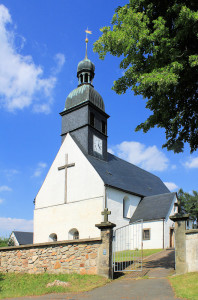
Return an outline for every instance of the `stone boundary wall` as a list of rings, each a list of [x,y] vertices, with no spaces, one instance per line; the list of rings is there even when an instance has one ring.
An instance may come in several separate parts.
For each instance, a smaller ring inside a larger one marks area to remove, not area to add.
[[[185,234],[186,236],[186,257],[187,271],[190,272],[198,272],[198,229],[193,229],[191,230],[186,230]]]
[[[98,269],[100,261],[99,256],[102,240],[101,238],[91,238],[93,239],[74,240],[57,242],[53,242],[29,245],[10,247],[6,247],[0,248],[0,272],[38,273],[42,273],[46,272],[51,273],[68,273],[91,274],[98,274]]]
[[[198,229],[194,229],[186,230],[186,222],[189,218],[189,214],[184,214],[178,213],[170,217],[171,220],[175,222],[175,256],[176,270],[176,274],[183,274],[189,272],[198,272]]]

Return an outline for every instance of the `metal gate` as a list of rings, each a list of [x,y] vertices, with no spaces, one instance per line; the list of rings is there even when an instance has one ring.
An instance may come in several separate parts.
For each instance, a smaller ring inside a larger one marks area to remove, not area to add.
[[[138,271],[142,271],[142,267],[143,247],[142,238],[143,220],[140,220],[122,227],[118,228],[114,230],[113,241],[113,253],[112,257],[113,261],[113,271],[116,272]]]

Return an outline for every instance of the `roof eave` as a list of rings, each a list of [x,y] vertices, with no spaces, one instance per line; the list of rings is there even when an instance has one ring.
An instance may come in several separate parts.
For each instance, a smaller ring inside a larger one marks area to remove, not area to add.
[[[138,197],[142,198],[146,197],[144,195],[132,192],[128,190],[123,189],[112,185],[110,185],[106,183],[104,183],[105,186],[118,190],[122,191],[126,193],[128,193],[132,195],[138,196]]]
[[[156,218],[150,219],[143,219],[142,218],[143,222],[156,221],[161,221],[165,220],[165,217],[161,217],[163,218],[159,218],[155,219]],[[129,223],[131,224],[138,221],[140,219],[136,219],[134,220],[130,220]]]

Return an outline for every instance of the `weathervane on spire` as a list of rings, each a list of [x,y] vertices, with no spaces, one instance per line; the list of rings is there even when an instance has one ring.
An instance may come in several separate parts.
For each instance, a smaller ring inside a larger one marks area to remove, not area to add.
[[[85,58],[87,58],[87,47],[88,39],[87,34],[92,34],[92,31],[88,30],[88,26],[86,30],[85,29],[86,35],[86,40],[85,38],[86,45],[86,49]]]

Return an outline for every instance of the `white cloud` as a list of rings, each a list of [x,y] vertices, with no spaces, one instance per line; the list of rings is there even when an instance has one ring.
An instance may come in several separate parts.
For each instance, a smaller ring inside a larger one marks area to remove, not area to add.
[[[0,198],[0,203],[1,205],[4,201],[4,199]]]
[[[65,56],[61,53],[57,53],[55,56],[55,60],[57,64],[56,69],[55,67],[54,72],[55,74],[60,72],[65,62]]]
[[[1,218],[0,216],[0,230],[5,231],[10,231],[10,234],[12,230],[24,231],[33,231],[33,220],[20,219],[12,218]]]
[[[164,183],[170,191],[172,191],[176,189],[178,189],[178,187],[175,183],[171,182],[164,182]]]
[[[159,150],[158,149],[155,145],[153,146],[146,147],[145,145],[138,142],[130,141],[132,142],[125,141],[120,144],[112,147],[111,146],[110,150],[120,157],[134,164],[139,166],[144,169],[150,171],[163,171],[168,168],[169,162],[169,161],[165,154]]]
[[[5,191],[9,191],[13,190],[9,187],[4,185],[5,186],[0,186],[0,192]]]
[[[171,168],[173,170],[174,170],[178,167],[176,165],[172,165]]]
[[[112,154],[114,154],[114,151],[110,148],[108,148],[108,152]]]
[[[43,67],[35,65],[32,56],[25,56],[20,54],[15,44],[16,35],[14,31],[7,29],[7,25],[12,23],[12,19],[8,10],[4,5],[0,5],[0,82],[0,107],[4,107],[9,111],[13,112],[20,109],[31,106],[35,112],[49,113],[51,105],[53,101],[52,97],[52,93],[56,83],[56,79],[55,74],[45,78],[43,76]],[[59,53],[56,56],[57,65],[56,70],[56,75],[59,71],[64,63],[64,55]]]
[[[10,176],[20,173],[18,170],[14,169],[7,169],[3,171],[7,174],[6,175]]]
[[[20,173],[18,170],[14,169],[3,169],[5,170],[0,170],[0,173],[3,173],[6,178],[10,181],[12,180],[15,175]]]
[[[188,168],[198,168],[198,157],[194,157],[194,158],[191,157],[187,160],[189,161],[186,161],[184,165]]]
[[[42,174],[44,170],[47,166],[47,164],[42,162],[41,162],[39,163],[38,164],[38,165],[33,175],[33,177],[40,177]]]

